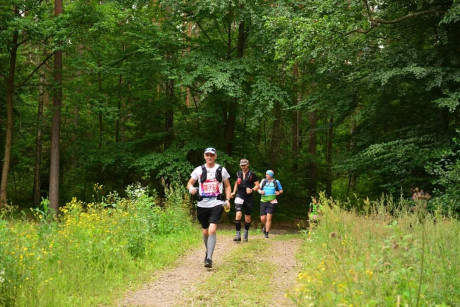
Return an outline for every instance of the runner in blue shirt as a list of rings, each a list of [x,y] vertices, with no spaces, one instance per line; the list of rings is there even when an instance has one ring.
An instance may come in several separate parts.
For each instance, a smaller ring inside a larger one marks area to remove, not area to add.
[[[272,217],[275,211],[275,206],[278,202],[276,197],[283,193],[282,187],[279,181],[274,178],[274,172],[271,170],[266,170],[266,178],[261,181],[260,185],[259,194],[261,194],[260,211],[260,217],[261,221],[264,226],[263,231],[265,238],[269,238],[269,232],[271,228],[272,221]]]

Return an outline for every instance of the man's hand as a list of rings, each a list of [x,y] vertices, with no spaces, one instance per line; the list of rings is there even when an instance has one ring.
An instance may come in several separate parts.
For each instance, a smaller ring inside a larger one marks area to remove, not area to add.
[[[225,207],[225,211],[228,212],[230,211],[231,203],[230,205],[230,200],[226,200],[225,203],[226,204]]]

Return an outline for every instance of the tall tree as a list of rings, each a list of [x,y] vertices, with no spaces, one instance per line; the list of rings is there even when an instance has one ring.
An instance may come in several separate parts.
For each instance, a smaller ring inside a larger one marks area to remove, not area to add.
[[[43,133],[44,111],[44,105],[48,103],[49,97],[45,71],[43,69],[40,73],[40,77],[39,94],[38,100],[37,121],[37,131],[35,145],[35,172],[34,179],[33,202],[36,207],[40,204],[41,184],[41,170],[42,150],[43,146],[42,137]]]
[[[308,161],[309,167],[309,176],[307,186],[308,192],[312,195],[317,195],[317,160],[318,162],[317,153],[317,111],[312,111],[308,113],[309,119],[309,136],[308,151],[309,163]]]
[[[5,151],[3,160],[2,175],[0,189],[0,207],[4,206],[7,202],[8,175],[11,161],[11,152],[13,128],[13,102],[14,86],[16,66],[17,53],[19,45],[18,39],[19,35],[19,31],[14,29],[12,36],[10,48],[9,59],[9,72],[7,82],[7,121],[6,126],[5,147]],[[19,16],[19,9],[15,5],[13,11],[15,16]]]
[[[302,88],[299,83],[300,83],[299,68],[298,64],[294,64],[293,69],[293,93],[292,93],[294,109],[292,116],[293,116],[292,121],[292,151],[293,155],[297,157],[300,151],[300,147],[301,143],[300,138],[301,114],[301,112],[298,108],[302,98],[302,93],[301,95]]]
[[[225,137],[226,141],[226,153],[231,156],[233,152],[234,141],[234,137],[236,125],[236,121],[238,102],[238,98],[233,98],[230,102],[227,110],[226,127]],[[236,58],[239,59],[243,58],[244,52],[245,43],[248,34],[245,29],[245,25],[244,21],[240,21],[238,27],[238,33],[236,51]],[[228,29],[229,33],[228,48],[229,52],[227,57],[230,58],[231,50],[232,49],[231,42],[231,25],[230,23]]]
[[[59,204],[59,195],[60,173],[60,132],[61,118],[62,96],[62,50],[55,51],[54,60],[54,72],[53,95],[53,107],[52,126],[51,135],[50,168],[49,197],[50,203],[50,207],[57,215]],[[62,12],[62,0],[55,0],[55,16],[58,17]]]
[[[326,149],[326,165],[327,169],[326,182],[326,195],[331,196],[332,196],[332,183],[333,179],[332,174],[332,163],[333,147],[334,125],[334,114],[331,114],[329,118],[329,123],[327,136]]]

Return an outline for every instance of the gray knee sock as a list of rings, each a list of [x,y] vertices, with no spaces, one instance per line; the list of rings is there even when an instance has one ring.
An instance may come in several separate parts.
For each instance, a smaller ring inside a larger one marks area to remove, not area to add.
[[[208,236],[205,236],[203,233],[203,241],[206,248],[207,249]]]
[[[207,242],[207,254],[209,259],[212,259],[212,257],[216,243],[216,236],[215,234],[213,235],[209,235]]]

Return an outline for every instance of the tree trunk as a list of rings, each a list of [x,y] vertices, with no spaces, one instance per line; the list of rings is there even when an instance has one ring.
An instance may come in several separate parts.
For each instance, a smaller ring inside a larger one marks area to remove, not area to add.
[[[292,121],[293,119],[292,128],[292,152],[294,157],[298,156],[300,149],[300,132],[301,112],[298,110],[294,110],[292,116],[293,116]],[[293,69],[293,90],[294,104],[299,106],[301,99],[301,92],[299,84],[299,74],[298,65],[296,64]]]
[[[228,155],[232,155],[233,149],[233,144],[236,125],[236,116],[237,114],[238,98],[233,98],[228,105],[225,135],[226,145],[226,152]],[[244,47],[246,38],[245,31],[245,26],[244,22],[240,22],[239,25],[238,34],[237,51],[236,58],[242,58],[244,54]],[[232,43],[229,37],[229,45]],[[229,32],[230,34],[230,27]]]
[[[43,110],[45,102],[49,99],[48,95],[48,91],[46,87],[46,76],[44,71],[42,70],[40,74],[40,80],[37,118],[37,130],[35,152],[35,166],[34,187],[33,202],[35,206],[40,206],[40,192],[41,182],[40,178],[41,166],[40,168],[41,163],[42,141],[43,114]]]
[[[355,144],[354,145],[353,137],[355,133],[356,129],[356,121],[353,117],[351,120],[350,135],[351,136],[350,141],[348,145],[348,150],[351,154],[353,152]],[[349,175],[348,182],[347,190],[346,195],[348,197],[350,191],[354,191],[356,186],[356,175],[352,173],[352,174]]]
[[[307,188],[310,195],[317,195],[317,135],[316,128],[317,122],[316,111],[309,112],[309,147],[308,151],[310,159],[309,164],[309,180],[307,184]]]
[[[327,168],[326,189],[326,195],[330,197],[331,195],[332,197],[332,155],[333,135],[333,131],[334,117],[332,113],[329,121],[329,125],[327,137],[326,160]]]
[[[100,108],[98,113],[99,131],[99,140],[98,149],[102,148],[103,134],[103,122],[102,105],[102,101],[98,101],[99,107]],[[98,72],[97,76],[98,80],[98,89],[99,97],[102,97],[102,83],[101,70],[101,66],[100,59],[98,59]]]
[[[122,115],[122,91],[123,79],[123,75],[121,74],[119,75],[118,90],[119,90],[118,97],[117,109],[118,115],[116,121],[116,129],[115,142],[120,142],[120,126]]]
[[[54,213],[58,214],[59,201],[60,165],[60,130],[61,116],[62,94],[62,51],[55,51],[54,60],[54,79],[53,102],[53,115],[52,120],[51,143],[50,166],[50,188],[49,192],[50,208],[54,210]],[[62,0],[55,0],[55,16],[62,14]]]
[[[270,156],[270,165],[272,170],[277,171],[277,165],[279,154],[279,150],[281,142],[282,135],[281,134],[281,103],[279,102],[275,102],[274,111],[274,115],[272,135],[269,158]]]
[[[170,79],[166,81],[166,95],[167,105],[165,111],[165,126],[166,136],[164,140],[164,150],[165,150],[171,146],[173,139],[173,124],[174,116],[173,112],[174,100],[175,100],[174,95],[174,80]]]
[[[12,47],[10,52],[10,56],[9,75],[7,83],[7,122],[6,126],[5,147],[3,163],[1,183],[0,186],[0,208],[7,204],[8,199],[7,198],[8,176],[11,160],[12,135],[13,131],[13,99],[14,87],[15,73],[18,45],[18,31],[14,31],[12,39]],[[17,7],[14,7],[15,15],[19,14]]]

